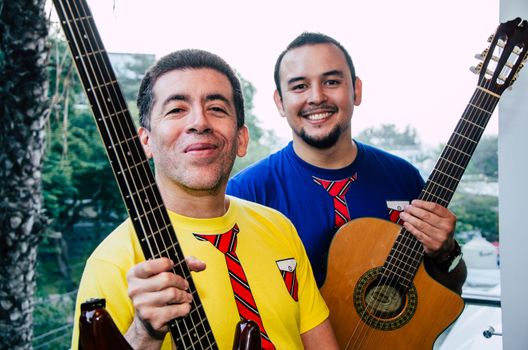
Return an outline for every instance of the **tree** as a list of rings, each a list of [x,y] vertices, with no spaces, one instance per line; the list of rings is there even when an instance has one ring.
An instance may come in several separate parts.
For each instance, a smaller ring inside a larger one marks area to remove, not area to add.
[[[450,208],[457,217],[457,232],[478,231],[490,242],[499,241],[498,226],[498,198],[493,196],[479,195],[469,195],[465,193],[455,193]]]
[[[1,116],[0,187],[0,278],[0,349],[31,349],[33,299],[35,284],[35,270],[37,255],[37,248],[46,222],[42,210],[41,185],[41,164],[45,139],[45,124],[47,117],[47,76],[45,67],[47,54],[46,38],[47,28],[44,11],[45,0],[23,1],[0,2],[0,86]]]
[[[482,174],[488,178],[496,180],[498,177],[498,137],[495,135],[489,136],[487,135],[482,137],[467,168],[468,174]]]
[[[256,116],[253,111],[253,97],[256,91],[256,90],[252,83],[240,77],[244,97],[245,107],[245,123],[249,130],[250,140],[247,155],[242,158],[237,158],[231,174],[235,174],[239,171],[245,168],[251,164],[265,157],[278,148],[278,144],[276,135],[272,130],[262,129]]]
[[[420,141],[415,129],[408,125],[407,125],[403,131],[398,130],[395,124],[383,124],[378,127],[367,128],[359,133],[356,138],[361,141],[371,144],[378,147],[390,150],[393,149],[398,149],[412,147],[420,147]]]

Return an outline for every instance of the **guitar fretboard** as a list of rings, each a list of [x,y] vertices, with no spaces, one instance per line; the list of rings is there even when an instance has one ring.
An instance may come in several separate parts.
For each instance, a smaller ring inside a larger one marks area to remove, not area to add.
[[[485,87],[478,86],[435,166],[418,199],[434,202],[447,208],[492,114],[501,96],[490,91]],[[410,232],[402,228],[390,253],[384,265],[383,278],[389,280],[397,280],[405,289],[409,288],[424,256],[423,246]]]
[[[176,263],[173,272],[185,278],[189,283],[189,290],[193,297],[192,307],[189,315],[184,318],[179,318],[170,322],[170,331],[178,349],[218,349],[192,278],[160,194],[151,171],[148,160],[142,148],[131,116],[129,112],[89,8],[85,0],[54,0],[54,5],[70,47],[74,61],[92,109],[96,123],[102,139],[127,210],[136,232],[146,259],[153,259],[161,257],[168,257]]]

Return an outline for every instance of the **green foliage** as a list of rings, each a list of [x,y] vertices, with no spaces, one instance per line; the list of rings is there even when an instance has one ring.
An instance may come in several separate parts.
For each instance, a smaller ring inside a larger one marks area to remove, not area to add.
[[[450,208],[457,217],[457,232],[480,231],[489,242],[499,241],[498,230],[498,198],[493,196],[479,195],[469,195],[465,193],[456,193],[453,198]]]
[[[249,130],[250,138],[247,155],[242,158],[237,158],[231,174],[235,174],[246,167],[263,158],[278,149],[278,145],[277,138],[273,130],[263,129],[259,124],[259,122],[253,111],[253,97],[256,91],[255,87],[248,81],[241,77],[240,76],[245,103],[245,123]]]
[[[73,320],[73,314],[75,299],[75,294],[72,293],[60,296],[58,295],[37,299],[35,305],[35,310],[34,327],[38,332],[33,340],[33,349],[49,350],[60,349],[69,349],[71,342],[71,332]]]
[[[139,86],[145,72],[155,61],[155,55],[138,54],[109,53],[109,58],[113,68],[116,73],[124,97],[126,101],[135,101],[136,99]]]
[[[486,177],[494,180],[498,179],[498,138],[495,134],[491,136],[483,136],[481,139],[467,168],[467,174],[480,174]]]
[[[367,128],[359,133],[356,138],[359,141],[367,143],[388,150],[399,149],[411,147],[419,147],[421,142],[420,141],[416,131],[413,127],[407,125],[403,131],[398,130],[395,124],[383,124],[378,127]]]

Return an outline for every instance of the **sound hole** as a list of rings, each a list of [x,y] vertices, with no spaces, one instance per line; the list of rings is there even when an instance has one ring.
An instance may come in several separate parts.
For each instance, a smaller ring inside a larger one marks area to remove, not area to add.
[[[405,296],[397,286],[393,286],[389,284],[383,284],[378,276],[367,288],[365,299],[366,307],[368,312],[380,318],[386,319],[394,317],[401,312],[405,304]]]
[[[401,287],[397,280],[384,280],[381,276],[381,267],[377,267],[366,272],[360,279],[354,290],[354,304],[357,312],[361,320],[371,327],[382,330],[393,330],[401,327],[411,319],[415,312],[417,304],[417,294],[414,285],[406,291]]]

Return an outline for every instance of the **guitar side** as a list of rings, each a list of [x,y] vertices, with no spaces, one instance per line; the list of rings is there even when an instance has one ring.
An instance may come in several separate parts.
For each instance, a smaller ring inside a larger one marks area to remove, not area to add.
[[[340,348],[357,349],[432,349],[435,340],[462,312],[464,304],[460,296],[438,283],[429,276],[422,263],[413,281],[414,288],[405,295],[401,310],[390,316],[380,323],[370,322],[366,316],[369,311],[362,310],[363,321],[359,314],[357,306],[366,303],[367,293],[361,289],[365,273],[383,265],[396,239],[401,227],[389,221],[371,218],[362,218],[350,222],[343,226],[334,237],[329,252],[327,277],[321,291],[330,311],[330,319],[335,331]]]

